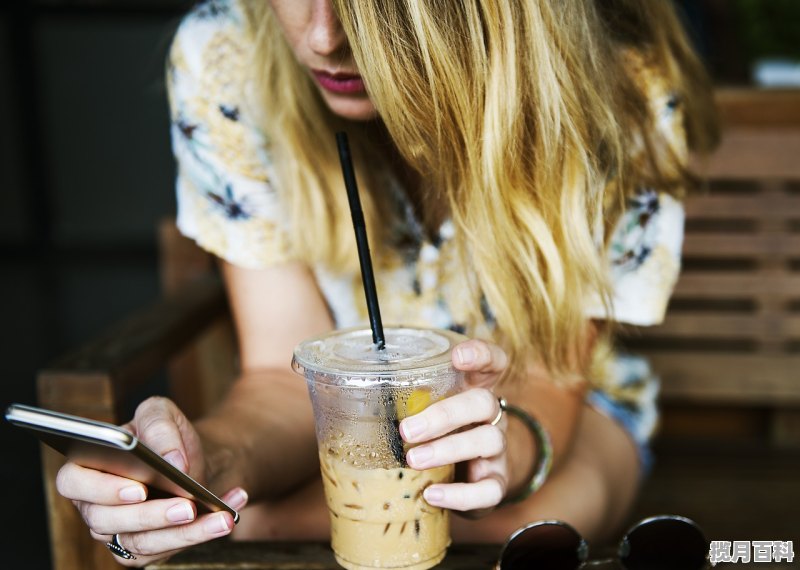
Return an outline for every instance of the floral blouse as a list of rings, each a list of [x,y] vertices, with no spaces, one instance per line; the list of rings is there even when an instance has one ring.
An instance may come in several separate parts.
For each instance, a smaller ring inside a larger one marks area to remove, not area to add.
[[[168,76],[173,148],[177,163],[178,228],[210,252],[230,262],[248,268],[263,268],[293,259],[288,236],[287,217],[274,187],[269,146],[245,102],[253,87],[247,74],[244,17],[238,0],[208,0],[196,6],[181,22],[169,55]],[[642,188],[629,202],[609,241],[609,270],[613,285],[613,315],[617,321],[638,325],[653,325],[661,322],[679,271],[684,218],[681,204],[669,195],[650,188]],[[452,223],[445,222],[432,242],[425,236],[410,204],[396,181],[389,181],[392,199],[406,234],[411,237],[412,247],[375,266],[384,322],[462,330],[470,298],[458,275]],[[610,361],[608,372],[590,380],[594,386],[588,397],[591,404],[621,422],[640,445],[644,446],[656,423],[655,400],[657,381],[643,360],[619,355]],[[313,267],[315,277],[339,328],[367,324],[368,318],[359,274],[335,274],[323,267]],[[682,116],[662,78],[633,58],[634,72],[647,93],[658,128],[680,153],[685,151]],[[587,303],[586,318],[607,318],[601,303]],[[481,336],[480,331],[467,331],[474,336]]]

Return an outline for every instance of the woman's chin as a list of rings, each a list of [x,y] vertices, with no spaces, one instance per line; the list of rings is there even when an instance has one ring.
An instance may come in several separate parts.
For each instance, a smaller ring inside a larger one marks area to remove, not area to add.
[[[355,95],[349,94],[345,95],[335,94],[321,89],[324,99],[331,111],[342,118],[354,121],[367,121],[375,119],[378,115],[375,107],[367,95]]]

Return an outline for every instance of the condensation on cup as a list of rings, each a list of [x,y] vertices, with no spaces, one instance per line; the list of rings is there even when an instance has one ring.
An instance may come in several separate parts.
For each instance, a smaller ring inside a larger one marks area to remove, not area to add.
[[[345,329],[303,341],[295,350],[292,365],[294,370],[305,377],[313,405],[323,485],[331,519],[331,544],[338,562],[349,570],[388,568],[424,570],[438,564],[444,557],[450,543],[448,511],[428,504],[423,497],[423,490],[431,484],[452,482],[454,465],[419,471],[409,468],[404,461],[408,447],[399,436],[398,425],[403,418],[418,413],[431,404],[462,390],[463,374],[452,367],[451,349],[467,338],[450,331],[389,326],[385,331],[386,346],[384,350],[375,349],[370,329]]]

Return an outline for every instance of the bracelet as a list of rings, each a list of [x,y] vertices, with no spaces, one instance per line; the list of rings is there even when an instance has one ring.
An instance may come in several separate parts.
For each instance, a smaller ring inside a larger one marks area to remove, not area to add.
[[[538,421],[521,408],[507,403],[504,399],[500,399],[500,405],[505,411],[521,420],[535,439],[537,448],[537,455],[532,468],[532,474],[530,480],[520,492],[513,497],[506,497],[499,503],[498,507],[523,501],[540,488],[546,480],[552,467],[553,457],[552,441],[548,433]]]

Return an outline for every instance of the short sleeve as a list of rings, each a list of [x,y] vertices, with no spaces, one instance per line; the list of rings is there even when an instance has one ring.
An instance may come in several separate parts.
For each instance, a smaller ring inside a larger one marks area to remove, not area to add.
[[[627,200],[627,206],[611,234],[606,255],[611,286],[610,315],[597,299],[591,301],[586,315],[591,318],[612,319],[619,322],[642,326],[656,325],[662,322],[680,270],[685,216],[682,204],[670,194],[651,188],[643,187]],[[663,77],[639,55],[629,52],[628,59],[634,79],[646,95],[650,110],[651,126],[656,153],[667,152],[685,164],[688,155],[682,109],[678,100]],[[635,160],[643,151],[643,145],[636,145],[631,151]]]
[[[174,38],[169,55],[167,78],[170,107],[172,148],[177,162],[177,223],[179,231],[210,252],[234,264],[250,268],[262,268],[292,259],[283,207],[272,184],[271,165],[267,142],[248,109],[252,86],[248,80],[246,65],[248,55],[242,15],[234,0],[216,0],[200,4],[184,18]]]
[[[660,193],[650,189],[644,189],[629,200],[629,206],[619,220],[609,242],[607,259],[612,290],[611,307],[611,318],[618,322],[642,326],[656,325],[663,321],[667,306],[679,274],[683,237],[684,215],[682,204],[667,193]],[[598,301],[590,305],[587,317],[607,320],[610,316]]]

